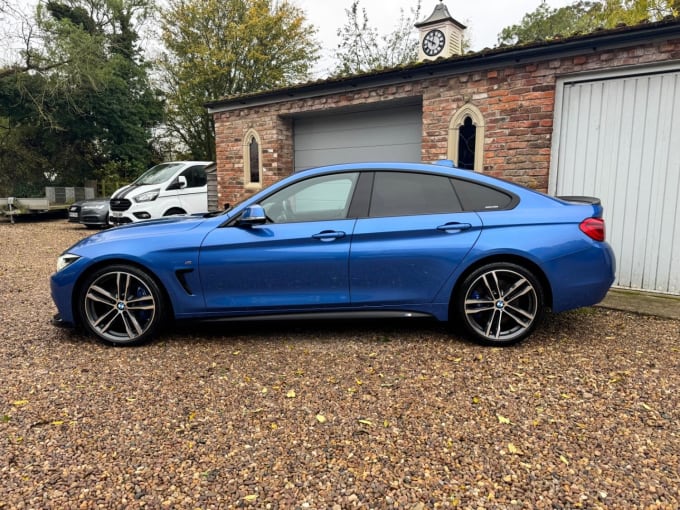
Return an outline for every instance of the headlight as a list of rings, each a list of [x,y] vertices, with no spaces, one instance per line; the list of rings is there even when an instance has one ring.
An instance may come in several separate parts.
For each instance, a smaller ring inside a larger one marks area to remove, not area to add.
[[[80,258],[80,256],[68,253],[65,253],[58,257],[57,264],[57,272],[58,272],[65,268]]]
[[[151,201],[155,200],[158,196],[160,191],[160,189],[154,189],[134,197],[135,202],[142,202]]]
[[[98,210],[108,209],[109,205],[110,204],[100,204],[93,206],[88,206],[93,209]]]

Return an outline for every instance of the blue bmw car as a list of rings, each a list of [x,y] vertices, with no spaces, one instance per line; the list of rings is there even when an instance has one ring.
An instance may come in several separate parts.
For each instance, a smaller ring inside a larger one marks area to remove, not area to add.
[[[345,164],[312,169],[289,176],[225,212],[163,219],[115,228],[92,235],[66,250],[58,259],[57,271],[51,278],[51,293],[58,310],[54,320],[57,325],[80,326],[106,343],[122,345],[139,344],[153,338],[171,319],[204,319],[237,320],[263,318],[431,317],[448,322],[481,344],[499,346],[514,344],[532,333],[547,308],[558,312],[601,302],[614,280],[615,257],[606,241],[600,200],[588,197],[551,197],[521,186],[453,166],[449,160],[431,164],[397,163]]]

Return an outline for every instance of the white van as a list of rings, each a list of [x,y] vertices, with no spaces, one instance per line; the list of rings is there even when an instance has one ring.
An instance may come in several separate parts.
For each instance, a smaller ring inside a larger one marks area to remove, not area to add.
[[[159,218],[165,216],[207,212],[207,181],[205,168],[213,162],[197,161],[178,161],[159,164],[146,171],[132,183],[117,190],[111,197],[109,204],[109,223],[117,225]]]

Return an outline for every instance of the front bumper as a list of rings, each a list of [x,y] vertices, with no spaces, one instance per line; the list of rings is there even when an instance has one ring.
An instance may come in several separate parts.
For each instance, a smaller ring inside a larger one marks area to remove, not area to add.
[[[70,322],[63,320],[60,313],[56,313],[50,321],[52,325],[57,327],[64,328],[68,328],[72,329],[76,326],[71,322]]]

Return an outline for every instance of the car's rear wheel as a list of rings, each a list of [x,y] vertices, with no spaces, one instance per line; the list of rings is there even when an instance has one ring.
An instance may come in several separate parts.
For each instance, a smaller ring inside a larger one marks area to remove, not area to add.
[[[475,341],[484,345],[505,346],[517,343],[531,334],[542,317],[544,310],[544,299],[541,284],[532,272],[519,265],[510,263],[491,263],[477,269],[465,278],[456,295],[453,304],[457,321],[463,327],[466,334]]]
[[[89,276],[84,283],[80,292],[78,306],[83,325],[88,331],[107,343],[119,345],[138,345],[148,340],[158,331],[166,314],[166,304],[163,293],[154,279],[142,270],[130,265],[114,265],[100,269]]]

